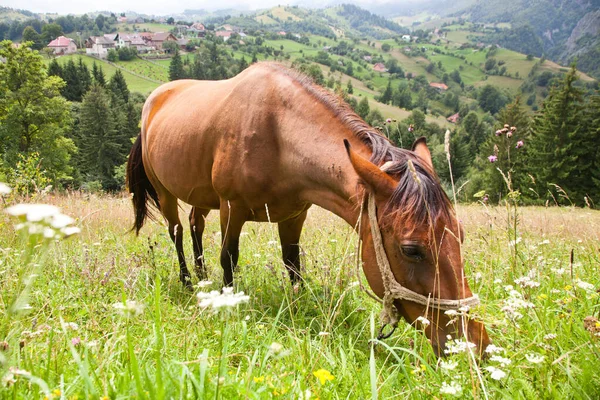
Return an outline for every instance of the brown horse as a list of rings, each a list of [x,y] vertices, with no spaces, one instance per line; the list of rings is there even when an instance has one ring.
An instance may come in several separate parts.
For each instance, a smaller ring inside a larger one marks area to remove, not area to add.
[[[301,277],[299,246],[301,232],[309,207],[314,204],[333,212],[355,228],[360,218],[363,269],[373,293],[383,298],[387,289],[377,262],[377,245],[373,239],[367,204],[368,195],[374,198],[381,235],[380,247],[384,250],[395,282],[415,293],[437,299],[463,299],[472,296],[464,272],[460,250],[461,230],[452,207],[436,176],[425,140],[417,140],[412,151],[397,148],[362,120],[337,96],[315,85],[306,77],[275,63],[258,63],[231,79],[220,81],[179,80],[162,85],[149,96],[143,109],[141,134],[132,148],[128,165],[128,187],[133,196],[136,232],[140,230],[149,211],[147,201],[151,199],[168,222],[170,235],[176,246],[182,283],[191,285],[183,251],[183,230],[178,214],[178,199],[193,206],[190,221],[197,275],[201,280],[206,277],[203,255],[202,238],[206,215],[213,209],[219,209],[222,238],[221,262],[225,285],[233,284],[233,271],[238,261],[240,232],[246,221],[274,222],[278,224],[284,262],[294,283]],[[490,343],[484,326],[477,321],[464,319],[464,326],[456,327],[438,307],[422,305],[413,300],[391,299],[398,313],[411,323],[423,315],[431,321],[425,332],[440,355],[449,334],[465,335],[482,350]]]

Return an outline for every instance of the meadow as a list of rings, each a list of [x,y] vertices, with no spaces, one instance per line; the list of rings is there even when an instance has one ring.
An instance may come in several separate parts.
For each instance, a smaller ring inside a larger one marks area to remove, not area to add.
[[[356,269],[357,238],[350,227],[327,211],[314,207],[309,213],[302,241],[305,285],[298,290],[291,287],[281,259],[276,225],[248,223],[242,232],[240,262],[234,291],[249,295],[248,302],[217,312],[199,307],[197,295],[181,288],[174,250],[163,223],[150,221],[138,237],[127,231],[133,219],[129,197],[74,194],[41,197],[34,201],[58,205],[64,213],[73,217],[82,233],[62,240],[39,240],[14,229],[15,217],[0,213],[0,399],[180,399],[213,398],[285,399],[504,398],[598,398],[600,392],[598,334],[599,241],[600,211],[559,207],[519,208],[516,235],[507,207],[478,204],[459,206],[458,215],[467,231],[463,251],[471,288],[482,297],[482,305],[470,312],[484,321],[497,351],[479,364],[466,352],[451,353],[437,360],[420,327],[401,322],[394,336],[382,342],[376,341],[379,307],[356,283],[366,281]],[[221,238],[216,212],[210,213],[204,237],[205,253],[211,282],[196,286],[195,293],[221,289],[222,274],[218,259]],[[187,257],[191,260],[191,244],[186,240]],[[15,202],[7,199],[1,208]]]

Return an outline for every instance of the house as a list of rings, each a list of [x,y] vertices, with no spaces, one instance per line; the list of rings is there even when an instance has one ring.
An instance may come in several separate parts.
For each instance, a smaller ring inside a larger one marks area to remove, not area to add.
[[[218,31],[214,33],[216,37],[222,37],[224,41],[226,41],[235,33],[232,31]]]
[[[456,124],[458,123],[460,117],[459,113],[457,113],[452,115],[447,118],[447,121],[451,123]]]
[[[402,35],[402,40],[406,42],[410,42],[411,40],[411,36],[409,35],[404,34],[406,35]]]
[[[52,48],[55,54],[72,54],[77,51],[77,47],[74,40],[70,38],[64,36],[60,36],[49,43],[47,47]]]
[[[231,32],[235,31],[235,28],[228,24],[226,24],[221,26],[220,26],[215,30],[220,31],[227,31]]]
[[[286,32],[284,31],[280,31],[279,30],[278,35],[283,36],[287,35],[286,34]]]
[[[386,72],[388,71],[384,64],[382,63],[377,63],[373,66],[373,70],[379,72]]]
[[[116,48],[116,42],[105,36],[90,36],[85,42],[86,50],[86,54],[94,56],[101,58],[106,58],[108,54],[108,51]]]
[[[126,47],[134,47],[140,52],[146,52],[151,50],[151,46],[147,45],[146,41],[140,34],[136,33],[135,34],[119,33],[119,38],[117,42],[117,47],[121,48]]]
[[[151,45],[157,50],[162,50],[164,43],[171,41],[176,43],[177,39],[174,35],[169,32],[157,32],[152,35],[151,41]]]
[[[431,82],[429,86],[439,91],[440,92],[446,91],[448,88],[447,84]]]
[[[368,62],[371,62],[372,60],[372,56],[366,55],[368,56],[364,56],[363,59]]]
[[[190,42],[189,39],[181,38],[183,39],[178,39],[177,42],[178,47],[182,50],[186,50],[186,47],[189,43]]]
[[[127,17],[123,16],[119,16],[118,18],[117,16],[117,22],[120,23],[127,23]]]

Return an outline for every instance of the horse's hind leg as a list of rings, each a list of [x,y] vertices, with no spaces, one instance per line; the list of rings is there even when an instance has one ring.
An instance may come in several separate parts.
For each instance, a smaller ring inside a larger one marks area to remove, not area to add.
[[[237,207],[226,200],[221,200],[220,211],[220,219],[222,238],[222,248],[220,258],[221,265],[224,271],[224,284],[227,286],[233,286],[233,272],[237,264],[239,256],[239,237],[243,226],[246,220],[248,213],[248,209]]]
[[[169,194],[159,196],[161,211],[167,220],[169,232],[171,238],[175,245],[180,269],[180,280],[187,288],[192,289],[191,276],[187,268],[183,248],[183,227],[179,219],[177,199],[173,196]]]
[[[193,207],[189,216],[190,226],[193,246],[195,265],[195,273],[201,281],[207,278],[205,263],[203,252],[202,237],[205,226],[205,219],[210,210]]]
[[[301,278],[300,248],[299,244],[302,228],[307,215],[307,210],[295,217],[279,223],[278,224],[279,235],[282,248],[282,255],[284,263],[288,270],[292,284],[296,284]]]

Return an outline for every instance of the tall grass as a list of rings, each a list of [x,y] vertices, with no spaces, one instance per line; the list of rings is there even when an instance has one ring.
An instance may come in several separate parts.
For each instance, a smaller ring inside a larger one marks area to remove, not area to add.
[[[198,308],[197,297],[180,287],[175,252],[164,226],[151,222],[137,239],[126,231],[132,217],[128,198],[70,195],[43,199],[63,207],[65,213],[78,218],[81,235],[38,247],[30,246],[27,238],[15,234],[10,217],[0,216],[0,311],[3,322],[0,328],[0,399],[56,398],[102,399],[289,398],[449,398],[452,386],[462,398],[484,398],[480,385],[472,381],[474,367],[480,369],[488,398],[598,398],[600,361],[594,320],[584,328],[585,317],[597,317],[600,213],[586,209],[562,208],[520,208],[519,255],[515,264],[506,231],[506,208],[462,205],[459,212],[467,234],[463,252],[472,289],[482,297],[482,305],[474,311],[485,321],[494,344],[506,350],[479,364],[471,363],[466,353],[452,354],[438,361],[420,328],[402,323],[390,340],[376,341],[379,306],[358,288],[355,264],[356,237],[351,228],[325,210],[311,209],[302,240],[306,281],[303,288],[293,289],[281,259],[275,225],[247,223],[241,238],[240,267],[236,275],[236,291],[245,291],[251,299],[225,315]],[[203,290],[219,289],[222,276],[219,260],[220,235],[217,214],[209,214],[204,240],[209,277],[215,284]],[[26,308],[17,315],[8,313],[14,294],[22,292],[24,282],[30,282]],[[489,366],[507,374],[495,380]],[[191,243],[186,243],[188,259],[192,259]],[[517,306],[529,302],[534,308]]]

